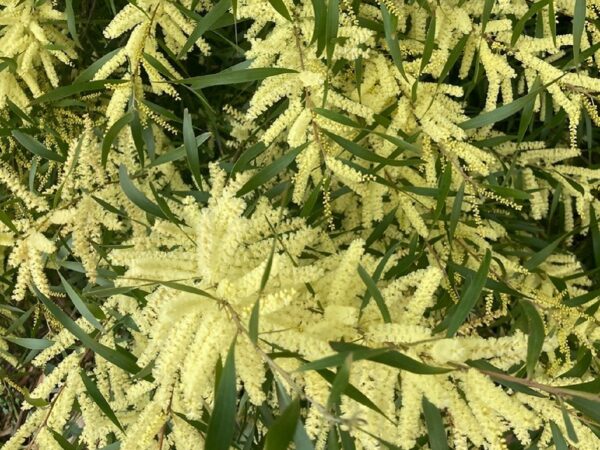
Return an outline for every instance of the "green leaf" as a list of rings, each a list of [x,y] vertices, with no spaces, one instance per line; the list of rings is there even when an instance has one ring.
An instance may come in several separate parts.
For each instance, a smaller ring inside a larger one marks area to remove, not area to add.
[[[52,315],[86,347],[113,364],[132,374],[138,373],[141,369],[136,363],[135,356],[126,353],[118,351],[101,344],[92,338],[82,329],[65,313],[34,286],[32,286],[33,291],[40,300]]]
[[[530,257],[523,265],[526,269],[530,271],[534,269],[546,260],[554,251],[563,240],[571,234],[571,232],[567,232],[562,235],[558,238],[553,241],[542,249]]]
[[[96,60],[88,67],[84,70],[80,72],[76,78],[74,79],[73,84],[83,83],[91,80],[99,69],[103,66],[114,56],[123,49],[118,47],[117,49],[113,50]]]
[[[88,395],[96,404],[108,419],[123,432],[125,431],[114,412],[107,401],[91,378],[90,378],[83,369],[80,373],[80,375],[84,384]]]
[[[63,163],[66,159],[62,156],[50,150],[34,138],[27,134],[18,130],[13,130],[12,135],[16,140],[28,150],[34,154],[46,159]]]
[[[377,405],[358,389],[354,386],[352,384],[348,384],[345,390],[344,394],[349,398],[365,406],[370,409],[379,413],[389,421],[393,423]],[[327,381],[331,384],[334,382],[336,375],[334,372],[326,369],[320,369],[315,371],[320,375]],[[341,359],[342,363],[343,363],[344,359]]]
[[[256,344],[258,342],[259,326],[260,297],[258,298],[255,303],[253,307],[249,321],[248,331],[249,335],[251,341]]]
[[[483,112],[479,115],[475,117],[458,124],[461,128],[465,129],[478,128],[493,124],[514,115],[531,102],[533,102],[538,93],[544,88],[542,87],[530,90],[530,92],[524,96],[517,99],[510,103],[501,106],[491,111]]]
[[[485,0],[484,3],[482,15],[481,20],[481,34],[485,33],[486,26],[489,21],[493,7],[495,3],[495,0]]]
[[[97,320],[84,301],[71,285],[67,281],[59,271],[59,276],[61,280],[63,286],[67,294],[80,314],[92,325],[101,332],[104,331],[102,326]]]
[[[408,81],[404,68],[397,35],[397,19],[388,9],[382,1],[381,7],[384,29],[385,39],[391,56],[394,63],[403,77]]]
[[[590,228],[592,239],[592,252],[594,256],[594,260],[596,267],[600,267],[600,229],[596,214],[592,204],[590,204]]]
[[[66,0],[65,11],[67,18],[67,26],[69,33],[74,41],[78,47],[82,47],[78,36],[73,5],[73,0]]]
[[[108,79],[102,80],[87,81],[75,83],[65,86],[58,87],[47,93],[34,99],[29,103],[33,104],[39,104],[57,101],[80,93],[105,89],[107,85],[116,84],[121,84],[127,82],[124,80],[119,80]]]
[[[119,134],[122,129],[128,124],[132,122],[134,115],[131,110],[124,115],[112,124],[110,128],[106,132],[103,139],[101,151],[101,162],[103,167],[106,167],[109,152],[112,144]]]
[[[550,32],[553,42],[553,43],[556,47],[556,38],[557,34],[556,27],[556,19],[554,5],[554,0],[553,0],[549,2],[548,7],[548,21]]]
[[[18,233],[18,230],[7,213],[2,210],[0,210],[0,221],[6,225],[9,229],[15,233]]]
[[[53,437],[63,450],[78,450],[78,449],[60,434],[50,428],[48,428]]]
[[[554,445],[556,450],[569,450],[569,445],[568,445],[559,428],[554,421],[550,421],[550,423]]]
[[[383,157],[366,149],[357,143],[344,138],[328,131],[324,130],[323,131],[326,135],[353,155],[364,160],[383,164],[391,166],[403,166],[407,165],[406,160],[395,160]]]
[[[575,66],[579,65],[580,59],[580,52],[581,44],[583,33],[585,29],[586,9],[586,0],[575,0],[575,4],[573,18],[573,57]]]
[[[431,19],[429,24],[425,42],[425,44],[421,60],[420,73],[423,71],[429,62],[434,48],[435,42],[436,20],[435,14]]]
[[[436,207],[433,217],[434,222],[439,218],[441,214],[445,209],[446,204],[446,200],[450,191],[451,184],[452,178],[452,167],[450,163],[446,163],[444,170],[440,178],[438,183],[439,189],[439,194],[437,198]]]
[[[544,323],[536,307],[529,300],[521,300],[520,304],[527,318],[528,324],[528,343],[526,364],[528,377],[532,379],[535,367],[541,354],[545,336]]]
[[[283,0],[268,0],[272,7],[282,16],[286,19],[291,22],[293,20],[292,19]]]
[[[388,308],[382,295],[380,291],[377,287],[374,281],[364,268],[359,264],[358,268],[358,272],[363,282],[366,286],[370,294],[375,300],[378,307],[385,323],[391,323],[391,317]]]
[[[330,346],[335,350],[339,352],[352,352],[354,361],[361,359],[365,359],[399,369],[418,374],[429,375],[447,373],[453,369],[431,366],[423,363],[394,350],[384,349],[371,349],[367,347],[352,343],[338,342],[330,342]],[[344,353],[339,354],[345,357]]]
[[[325,48],[326,40],[327,6],[325,0],[311,0],[314,13],[314,26],[313,33],[310,44],[318,43],[315,55],[319,58]]]
[[[223,368],[215,394],[214,407],[210,419],[206,435],[204,448],[207,450],[229,450],[231,444],[233,440],[236,426],[237,394],[235,360],[234,356],[235,348],[235,340],[231,345]]]
[[[139,190],[135,186],[132,182],[127,173],[127,170],[123,164],[119,168],[119,177],[121,188],[130,201],[146,212],[154,216],[167,220],[170,220],[165,213],[161,210],[159,206],[152,202]]]
[[[257,81],[270,77],[290,73],[296,73],[295,70],[274,67],[272,68],[253,68],[237,70],[231,70],[227,69],[219,73],[178,80],[177,82],[190,85],[192,89],[201,89],[209,87],[226,85]]]
[[[550,3],[554,0],[541,0],[534,4],[518,21],[515,25],[513,29],[513,33],[511,39],[511,46],[515,45],[519,38],[523,33],[526,23],[537,13],[549,3]]]
[[[576,397],[574,396],[566,402],[568,403],[582,413],[600,424],[600,397],[596,400],[592,400],[588,398]]]
[[[298,398],[295,398],[286,408],[280,416],[270,426],[265,439],[265,450],[284,450],[288,448],[293,439],[297,428],[300,415],[300,402]]]
[[[529,126],[533,118],[534,109],[535,103],[535,96],[533,101],[527,103],[524,108],[522,112],[517,135],[517,141],[520,142],[523,140]],[[534,82],[531,86],[531,90],[536,90],[542,85],[538,76]]]
[[[228,11],[231,6],[231,0],[221,0],[215,5],[197,22],[196,26],[181,49],[177,56],[177,60],[183,57],[193,46],[200,37],[204,35],[204,33],[210,29],[212,25],[224,15]]]
[[[448,450],[447,439],[441,414],[438,408],[433,404],[424,396],[422,398],[422,408],[428,433],[427,434],[431,450]]]
[[[200,160],[198,150],[198,142],[194,133],[191,116],[186,108],[184,111],[183,132],[184,146],[186,151],[187,159],[190,169],[198,187],[202,187],[202,177],[200,171]],[[210,133],[203,133],[201,143],[205,141],[210,135]]]
[[[249,179],[240,189],[237,193],[237,196],[240,197],[256,189],[274,177],[280,172],[289,166],[299,154],[303,150],[309,145],[310,141],[296,148],[289,151],[281,157],[270,164],[263,168],[256,174]]]
[[[362,128],[362,126],[347,116],[338,112],[337,112],[322,108],[313,108],[313,111],[322,116],[328,119],[350,127],[357,128]]]
[[[339,0],[328,0],[327,13],[326,28],[325,32],[326,36],[326,55],[328,66],[332,65],[332,61],[338,32],[339,20]]]
[[[346,357],[342,365],[338,369],[337,373],[332,383],[326,407],[331,408],[339,404],[341,398],[349,384],[350,374],[350,370],[352,362],[352,353],[349,353]]]
[[[563,420],[565,424],[565,427],[567,431],[567,434],[570,440],[574,442],[578,442],[578,438],[574,427],[570,417],[569,414],[564,406],[561,401],[561,409]]]
[[[438,85],[441,84],[448,75],[458,60],[470,36],[469,34],[462,36],[458,42],[453,48],[449,55],[439,76],[437,81]]]
[[[469,282],[466,290],[459,302],[454,312],[450,318],[447,333],[447,337],[452,337],[466,319],[478,300],[485,285],[491,261],[491,253],[489,249],[487,249],[482,263],[474,278]]]
[[[55,343],[52,341],[47,339],[41,338],[25,338],[9,336],[3,336],[3,339],[25,348],[33,350],[42,350],[50,347]]]
[[[465,183],[463,182],[460,186],[455,197],[451,213],[450,220],[450,224],[448,230],[448,238],[450,243],[454,242],[453,241],[454,235],[460,216],[462,208],[463,199],[464,195]]]

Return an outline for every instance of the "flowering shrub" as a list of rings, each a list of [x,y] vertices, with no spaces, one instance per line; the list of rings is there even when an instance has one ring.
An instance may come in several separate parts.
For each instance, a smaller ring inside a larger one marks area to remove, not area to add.
[[[597,102],[600,98],[600,2],[596,0],[347,0],[164,0],[96,1],[0,0],[0,379],[0,445],[3,450],[32,449],[309,449],[600,449],[600,141]]]

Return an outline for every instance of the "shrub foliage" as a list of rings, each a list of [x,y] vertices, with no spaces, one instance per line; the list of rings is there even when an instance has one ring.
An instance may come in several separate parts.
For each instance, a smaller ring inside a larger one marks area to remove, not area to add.
[[[4,450],[295,449],[600,449],[600,131],[600,0],[97,0],[0,0],[0,430],[0,445]]]

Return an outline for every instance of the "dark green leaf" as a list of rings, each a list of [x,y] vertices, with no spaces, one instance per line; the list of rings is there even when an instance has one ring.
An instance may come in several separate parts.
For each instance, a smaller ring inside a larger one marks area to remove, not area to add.
[[[34,154],[46,159],[63,163],[66,159],[62,156],[50,150],[34,138],[25,133],[18,130],[13,130],[12,135],[16,140],[28,150]]]
[[[202,17],[197,23],[193,31],[190,35],[177,56],[178,59],[182,58],[192,47],[201,36],[219,19],[228,11],[231,6],[231,0],[221,0],[209,10],[207,14]]]
[[[93,339],[82,329],[65,313],[34,286],[32,288],[35,294],[55,318],[68,330],[77,338],[80,340],[83,345],[108,361],[128,372],[134,374],[138,373],[141,369],[137,366],[135,358],[132,355],[117,351],[102,344]]]
[[[332,383],[327,403],[328,408],[331,408],[339,404],[341,398],[349,384],[350,372],[352,361],[352,353],[349,353],[346,357],[343,364],[339,366],[335,377]]]
[[[73,303],[76,308],[83,317],[92,325],[101,332],[104,329],[90,310],[85,302],[75,290],[60,273],[58,273],[65,291]]]
[[[105,89],[107,85],[114,84],[121,84],[127,81],[123,80],[119,80],[108,79],[104,80],[99,80],[79,82],[56,88],[51,91],[36,98],[31,101],[31,104],[38,104],[57,101],[79,93]]]
[[[428,434],[427,434],[431,450],[448,450],[447,439],[441,414],[438,408],[427,399],[424,395],[422,401],[422,407]]]
[[[179,83],[188,84],[194,89],[201,89],[209,87],[227,85],[248,82],[258,81],[270,77],[290,73],[296,73],[295,70],[274,67],[272,68],[253,68],[237,70],[233,70],[227,69],[219,73],[178,80]]]
[[[34,350],[42,350],[51,346],[55,343],[51,340],[40,338],[25,338],[9,336],[3,336],[3,339],[18,345],[22,347]]]
[[[265,446],[265,450],[283,450],[287,449],[294,438],[300,415],[300,402],[298,397],[291,402],[283,412],[273,423],[270,427],[266,435]]]
[[[545,335],[544,323],[536,307],[529,300],[521,300],[520,304],[527,318],[528,324],[528,343],[526,364],[528,377],[532,378],[534,374],[534,370],[542,351]]]
[[[110,128],[106,132],[103,139],[101,153],[101,158],[102,166],[106,167],[108,156],[112,144],[119,134],[122,129],[133,120],[134,115],[132,111],[130,111],[124,115],[112,124]]]
[[[391,323],[391,317],[388,308],[382,295],[380,291],[377,287],[374,281],[364,268],[359,264],[358,268],[358,272],[363,282],[366,286],[370,294],[375,300],[378,307],[385,323]]]
[[[127,174],[127,170],[123,164],[119,168],[119,177],[121,188],[130,201],[146,212],[154,216],[169,220],[166,214],[161,210],[159,206],[152,202],[139,190],[135,186]]]
[[[467,288],[459,302],[454,312],[450,318],[447,333],[447,337],[452,337],[463,323],[477,302],[485,285],[491,261],[491,253],[489,249],[487,249],[482,263],[473,280],[468,283]]]
[[[235,348],[235,340],[231,345],[223,368],[215,394],[214,407],[208,426],[208,430],[206,434],[204,449],[208,450],[229,450],[231,444],[234,436],[236,426],[237,394],[235,360],[234,356]]]
[[[556,450],[569,450],[569,447],[559,428],[554,421],[550,421],[550,423],[554,445]]]
[[[310,142],[308,142],[286,153],[281,157],[275,161],[263,168],[242,186],[237,193],[237,196],[242,196],[256,189],[274,177],[288,166],[294,161],[298,154],[308,146]]]
[[[80,373],[80,375],[86,388],[86,392],[89,396],[96,404],[108,419],[110,419],[121,431],[125,431],[124,430],[114,412],[107,401],[91,378],[82,370]]]
[[[575,0],[575,7],[573,17],[573,57],[575,66],[579,65],[580,59],[580,53],[581,43],[583,35],[585,29],[586,9],[586,0]]]
[[[293,20],[292,19],[283,0],[268,0],[272,7],[281,15],[286,19],[291,22]]]

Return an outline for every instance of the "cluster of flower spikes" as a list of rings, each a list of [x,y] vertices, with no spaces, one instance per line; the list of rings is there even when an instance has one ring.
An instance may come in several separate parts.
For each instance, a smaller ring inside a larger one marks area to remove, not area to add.
[[[540,443],[551,440],[550,421],[560,422],[561,406],[552,400],[517,392],[510,395],[494,384],[486,370],[467,366],[466,361],[484,359],[501,370],[522,363],[527,353],[527,337],[520,331],[499,338],[484,338],[466,327],[460,337],[446,338],[435,332],[436,316],[425,312],[435,305],[443,274],[435,264],[379,284],[390,318],[384,319],[374,300],[361,307],[364,285],[355,272],[359,264],[371,273],[383,262],[382,279],[402,251],[389,261],[366,254],[364,241],[355,238],[345,250],[321,229],[313,228],[260,200],[252,217],[245,217],[246,201],[235,194],[248,178],[246,174],[226,183],[225,173],[213,166],[211,196],[206,208],[188,200],[175,209],[185,225],[179,227],[167,220],[156,220],[149,235],[139,235],[126,242],[128,248],[112,253],[111,262],[128,268],[117,284],[148,290],[144,305],[125,295],[114,296],[103,306],[131,316],[137,326],[130,341],[122,344],[136,356],[139,366],[152,365],[152,380],[136,378],[98,356],[90,371],[119,421],[111,421],[88,396],[77,369],[86,353],[82,349],[69,353],[30,395],[54,402],[50,412],[41,409],[30,415],[27,421],[3,448],[15,449],[32,434],[43,448],[58,448],[49,429],[61,429],[67,421],[73,401],[80,402],[83,427],[81,441],[90,446],[105,444],[112,432],[122,440],[122,449],[153,449],[167,421],[172,431],[163,438],[176,449],[193,449],[204,439],[188,420],[201,420],[206,406],[212,407],[216,361],[226,356],[232,340],[236,339],[235,361],[241,383],[249,401],[257,406],[272,401],[273,394],[262,389],[268,367],[293,394],[301,392],[309,402],[305,423],[306,433],[319,444],[324,444],[332,418],[326,407],[331,385],[317,371],[300,371],[304,360],[315,361],[331,354],[330,342],[353,341],[372,348],[391,346],[429,368],[414,373],[363,359],[353,362],[349,381],[373,402],[375,410],[349,397],[341,401],[341,421],[349,426],[361,449],[378,447],[378,437],[408,450],[425,430],[420,416],[423,397],[444,411],[453,425],[448,439],[458,448],[467,448],[467,442],[488,448],[503,448],[504,434],[510,429],[525,446],[531,442],[530,431],[545,429]],[[32,363],[42,366],[73,345],[76,339],[67,329],[57,334],[54,345],[38,355]],[[599,439],[575,417],[571,418],[580,449],[595,449]],[[573,378],[550,379],[540,370],[531,381],[554,391],[574,382]],[[260,298],[260,340],[252,340],[247,327],[256,298]],[[113,348],[117,344],[116,337],[106,332],[98,342]],[[269,355],[272,348],[288,349],[291,355],[273,359]],[[261,290],[261,281],[273,247],[269,280]],[[94,327],[81,318],[77,323],[89,332]],[[548,340],[543,348],[550,353],[557,342]],[[103,326],[110,330],[112,318]],[[395,401],[401,395],[401,408]],[[174,286],[172,279],[184,284]]]
[[[9,101],[24,109],[27,107],[32,97],[38,97],[44,92],[59,85],[60,81],[55,67],[57,63],[70,65],[72,60],[76,58],[75,43],[64,34],[66,26],[64,13],[53,8],[51,2],[44,2],[38,6],[29,1],[5,0],[0,3],[0,23],[2,30],[0,37],[0,56],[4,67],[0,74],[0,111],[4,109]]]
[[[573,34],[552,37],[550,14],[540,14],[540,37],[514,34],[510,15],[525,16],[529,10],[525,2],[495,2],[485,25],[481,24],[485,9],[483,1],[468,2],[442,1],[430,12],[418,2],[390,2],[379,8],[368,3],[340,3],[340,22],[334,51],[327,55],[312,36],[316,26],[311,2],[301,2],[290,9],[295,20],[291,23],[260,2],[240,2],[239,15],[255,20],[247,37],[253,46],[247,53],[255,67],[280,66],[298,71],[265,80],[258,88],[245,111],[233,111],[234,137],[246,143],[258,118],[273,105],[287,101],[287,107],[257,138],[269,148],[258,157],[259,164],[269,164],[291,148],[302,148],[296,159],[293,200],[301,205],[316,190],[325,190],[325,221],[344,230],[364,229],[362,237],[368,239],[376,222],[394,215],[399,227],[390,226],[373,247],[381,252],[391,240],[407,240],[414,229],[425,240],[448,233],[448,222],[436,211],[440,206],[430,191],[442,188],[440,181],[449,178],[449,191],[463,194],[461,218],[451,240],[439,239],[429,247],[437,259],[459,261],[475,271],[492,241],[505,250],[496,252],[513,286],[523,286],[522,292],[532,296],[559,323],[576,323],[582,311],[557,310],[562,297],[581,295],[591,282],[584,277],[572,280],[567,293],[553,285],[549,278],[582,272],[580,264],[568,253],[546,259],[541,274],[531,274],[524,266],[524,259],[513,256],[520,244],[504,225],[506,216],[515,213],[533,222],[549,218],[553,196],[560,205],[568,243],[576,233],[588,233],[591,215],[600,216],[598,193],[600,171],[572,165],[581,154],[574,131],[583,118],[582,109],[592,118],[597,116],[593,102],[599,91],[597,51],[590,54],[580,69],[562,57],[573,45]],[[475,76],[482,70],[488,82],[484,112],[496,109],[500,96],[504,105],[512,102],[514,96],[546,86],[548,92],[532,101],[532,113],[542,120],[565,114],[570,124],[567,136],[552,147],[542,140],[519,141],[491,127],[492,122],[470,121],[464,109],[465,87],[448,83],[445,65],[458,47],[459,79]],[[397,33],[404,33],[399,43],[383,37],[369,21],[385,24],[391,10],[397,16]],[[574,2],[554,2],[555,18],[572,20]],[[598,33],[589,25],[580,42],[581,50],[592,49]],[[267,22],[276,22],[269,35],[253,38],[253,33],[260,33]],[[399,46],[402,64],[388,57],[392,45]],[[587,3],[587,20],[596,18],[596,3]],[[577,337],[593,349],[584,329]],[[563,344],[572,328],[561,328]],[[454,198],[447,195],[444,207],[452,208]],[[352,190],[352,195],[338,195],[344,188]],[[346,63],[360,58],[360,67]],[[283,47],[277,44],[283,40],[294,44]],[[510,165],[511,171],[498,178]]]
[[[288,22],[265,2],[239,2],[238,15],[255,21],[248,33],[254,67],[278,66],[296,69],[299,73],[272,77],[260,85],[246,112],[234,112],[234,136],[242,141],[252,134],[254,120],[276,102],[287,97],[289,108],[258,138],[270,148],[257,160],[264,165],[279,157],[284,149],[308,144],[296,160],[298,171],[294,178],[294,201],[304,203],[309,183],[352,190],[324,207],[332,217],[324,222],[350,232],[332,238],[321,228],[308,228],[300,219],[284,218],[262,198],[250,218],[244,214],[246,203],[234,195],[247,177],[225,183],[223,174],[213,169],[211,202],[201,210],[191,202],[171,206],[183,219],[185,227],[157,219],[148,235],[146,227],[133,225],[132,249],[112,252],[112,262],[129,268],[119,284],[153,283],[143,307],[128,296],[113,296],[104,306],[132,316],[139,328],[125,344],[143,366],[154,361],[153,381],[136,379],[97,356],[91,370],[126,434],[89,399],[77,370],[86,353],[78,349],[64,358],[32,395],[53,401],[51,410],[37,409],[4,448],[17,448],[32,435],[41,448],[59,448],[50,431],[64,427],[76,398],[84,424],[82,438],[90,447],[107,442],[112,432],[123,439],[122,448],[156,448],[167,421],[172,428],[164,438],[173,448],[195,448],[203,437],[176,412],[195,420],[203,416],[199,405],[212,403],[215,360],[224,357],[235,334],[238,375],[249,400],[257,405],[274,400],[260,388],[268,366],[292,392],[302,392],[309,404],[305,424],[308,435],[324,446],[331,417],[326,408],[330,386],[317,372],[295,372],[302,363],[294,358],[270,359],[266,354],[272,347],[295,351],[308,362],[331,354],[329,341],[353,341],[370,347],[393,346],[418,361],[448,369],[448,373],[417,374],[368,361],[353,362],[350,382],[369,397],[381,413],[344,396],[341,406],[342,418],[362,448],[378,448],[378,437],[408,450],[427,429],[420,416],[423,397],[443,411],[453,448],[502,448],[508,430],[527,446],[533,431],[543,429],[536,445],[549,445],[553,422],[567,436],[561,405],[548,398],[503,390],[492,383],[488,372],[466,366],[467,360],[484,359],[504,370],[525,362],[528,338],[518,331],[498,338],[481,338],[476,330],[506,312],[510,294],[498,293],[486,295],[486,317],[472,316],[455,338],[445,338],[435,328],[441,316],[430,310],[442,295],[456,300],[456,282],[443,276],[451,260],[476,272],[486,251],[495,243],[490,275],[529,297],[545,320],[548,336],[543,349],[549,363],[538,365],[529,382],[560,398],[562,386],[593,379],[590,372],[575,379],[557,376],[576,364],[562,351],[570,334],[591,351],[598,340],[598,313],[563,307],[561,298],[582,296],[591,282],[584,277],[571,278],[560,291],[550,279],[583,271],[573,254],[552,254],[532,273],[513,252],[518,245],[498,220],[484,214],[487,208],[518,210],[530,202],[522,216],[537,221],[549,216],[548,199],[556,184],[560,185],[566,231],[574,231],[576,220],[586,230],[591,208],[598,211],[596,171],[568,165],[568,160],[579,155],[573,136],[564,148],[547,148],[544,142],[513,143],[488,126],[468,131],[459,125],[468,119],[459,100],[463,89],[436,80],[453,48],[465,37],[461,76],[467,77],[476,51],[489,82],[486,110],[495,108],[499,91],[505,104],[512,100],[512,78],[523,93],[540,79],[551,95],[535,101],[534,113],[565,111],[573,123],[580,121],[580,107],[594,109],[586,94],[597,92],[597,80],[582,73],[557,73],[551,62],[561,56],[560,46],[572,46],[572,36],[521,38],[512,46],[509,14],[525,15],[525,2],[497,1],[484,31],[476,23],[483,11],[483,2],[438,2],[435,25],[436,47],[423,68],[428,16],[417,3],[386,3],[386,8],[402,20],[397,27],[408,36],[398,47],[405,60],[400,71],[373,30],[359,25],[358,17],[381,22],[382,9],[367,3],[341,4],[339,39],[328,61],[311,42],[315,16],[309,1],[287,6],[297,21]],[[88,193],[125,210],[134,221],[146,221],[112,182],[101,188],[90,172],[103,166],[96,160],[80,167],[84,181],[65,176],[65,190],[86,200],[19,224],[19,238],[3,229],[3,244],[12,247],[14,265],[24,264],[23,287],[31,282],[49,296],[40,259],[54,250],[45,234],[51,222],[77,242],[114,222]],[[452,241],[437,240],[425,250],[429,266],[385,280],[386,271],[408,253],[412,239],[427,239],[446,232],[442,219],[430,220],[436,200],[396,186],[436,188],[444,173],[450,173],[450,191],[464,193],[463,211]],[[142,63],[157,93],[169,88],[141,59],[144,52],[161,58],[150,38],[142,41],[163,2],[137,2],[147,14],[131,9],[116,18],[106,32],[110,38],[134,27],[128,46],[107,63],[113,70],[128,59],[131,81]],[[392,241],[402,243],[383,266],[379,286],[390,319],[384,317],[374,299],[361,309],[365,288],[356,268],[375,273]],[[512,199],[488,176],[516,158],[514,186],[532,192],[523,202]],[[34,363],[42,367],[76,342],[65,329]],[[21,199],[29,199],[43,215],[50,206],[23,188],[21,181],[8,171],[1,180]],[[135,167],[135,147],[126,134],[108,165]],[[598,438],[575,416],[571,419],[577,438],[569,443],[578,448],[598,448]],[[256,299],[261,296],[260,340],[255,344],[244,330]],[[147,174],[153,183],[183,184],[169,164]],[[363,60],[360,78],[350,71],[331,72],[336,60]],[[380,239],[367,244],[378,220],[392,216],[398,224],[387,228]],[[172,279],[197,280],[189,286],[210,294],[204,297],[164,284]],[[98,157],[99,143],[90,136],[83,144],[73,143],[70,155],[84,147],[92,160]],[[122,115],[126,101],[114,97],[108,109],[112,124]],[[76,252],[93,278],[94,255],[90,247]],[[574,2],[555,2],[556,13],[569,16]],[[260,285],[274,244],[276,249],[266,287]],[[266,38],[252,38],[268,23],[276,24]],[[371,163],[349,143],[355,141],[370,152]],[[77,217],[96,217],[83,231]],[[115,336],[105,335],[101,343],[115,347]],[[174,53],[185,38],[170,38]],[[357,140],[364,127],[374,127],[365,139]],[[494,153],[483,141],[498,138]],[[507,55],[520,62],[516,72],[507,61]],[[82,318],[77,323],[88,332],[93,328]],[[141,86],[132,81],[127,87],[138,94]],[[372,172],[371,168],[384,162],[385,170]],[[392,106],[391,121],[381,120]],[[164,24],[174,19],[165,11]],[[110,75],[106,66],[98,79]],[[431,76],[436,82],[419,80]]]

